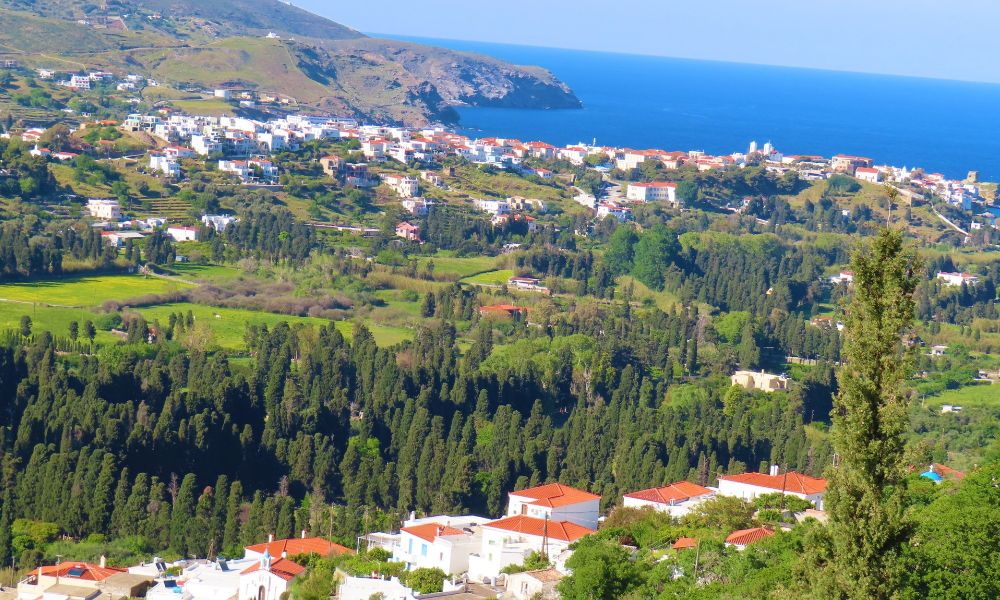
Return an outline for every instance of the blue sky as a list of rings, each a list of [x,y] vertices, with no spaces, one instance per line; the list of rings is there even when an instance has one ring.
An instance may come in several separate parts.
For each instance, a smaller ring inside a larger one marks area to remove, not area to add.
[[[377,3],[322,0],[293,0],[294,4],[364,32],[481,41],[753,63],[992,82],[1000,82],[1000,34],[1000,3],[995,0],[841,0],[822,2],[803,0],[767,0],[760,2],[733,0],[503,0],[494,3],[471,0],[383,0]]]

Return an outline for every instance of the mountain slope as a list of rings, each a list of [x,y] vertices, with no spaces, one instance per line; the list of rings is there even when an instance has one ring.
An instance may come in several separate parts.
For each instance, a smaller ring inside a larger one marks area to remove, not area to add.
[[[517,108],[577,108],[580,104],[569,88],[544,69],[514,65],[488,57],[405,42],[372,38],[339,24],[275,0],[109,0],[104,10],[81,0],[0,0],[0,18],[13,26],[0,28],[0,54],[13,56],[28,66],[67,69],[97,68],[143,73],[176,88],[236,86],[290,98],[301,108],[356,115],[383,122],[401,122],[415,125],[456,120],[455,106],[499,106]],[[282,39],[265,38],[271,32]]]

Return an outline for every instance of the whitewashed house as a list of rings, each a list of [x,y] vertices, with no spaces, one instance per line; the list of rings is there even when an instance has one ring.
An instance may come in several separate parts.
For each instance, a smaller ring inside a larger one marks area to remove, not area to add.
[[[624,494],[623,499],[623,506],[627,508],[642,508],[649,507],[661,512],[665,512],[674,517],[681,517],[687,514],[702,502],[715,496],[715,491],[711,489],[686,481],[680,481],[661,487],[648,489]]]
[[[721,496],[729,496],[741,498],[745,500],[752,500],[758,496],[773,493],[779,493],[797,497],[812,502],[818,510],[823,510],[823,501],[828,483],[825,479],[812,477],[792,471],[781,474],[776,465],[771,468],[770,474],[756,473],[747,473],[736,475],[724,475],[718,477],[719,482],[717,494]]]

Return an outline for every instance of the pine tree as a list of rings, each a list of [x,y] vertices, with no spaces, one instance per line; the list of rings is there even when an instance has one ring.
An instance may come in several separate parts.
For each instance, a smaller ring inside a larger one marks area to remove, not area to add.
[[[830,469],[826,508],[830,512],[831,568],[818,579],[824,597],[878,599],[894,597],[900,588],[902,569],[901,558],[911,530],[904,513],[903,464],[904,435],[908,428],[907,401],[903,387],[909,362],[901,339],[913,320],[917,262],[913,252],[905,248],[901,232],[887,229],[853,256],[854,296],[847,311],[844,348],[845,363],[840,374],[840,390],[834,402],[832,438],[840,463]]]

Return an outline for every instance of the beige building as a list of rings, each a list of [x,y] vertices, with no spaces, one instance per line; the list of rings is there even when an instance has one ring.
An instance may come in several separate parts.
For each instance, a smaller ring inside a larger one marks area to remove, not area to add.
[[[788,380],[785,376],[767,373],[763,371],[758,372],[741,370],[734,373],[731,378],[732,385],[738,385],[748,389],[753,389],[766,392],[770,392],[788,389]]]
[[[540,598],[544,600],[554,600],[560,597],[556,588],[558,583],[564,575],[552,567],[548,569],[529,571],[508,575],[505,586],[508,593],[518,600],[530,600],[536,598]]]

